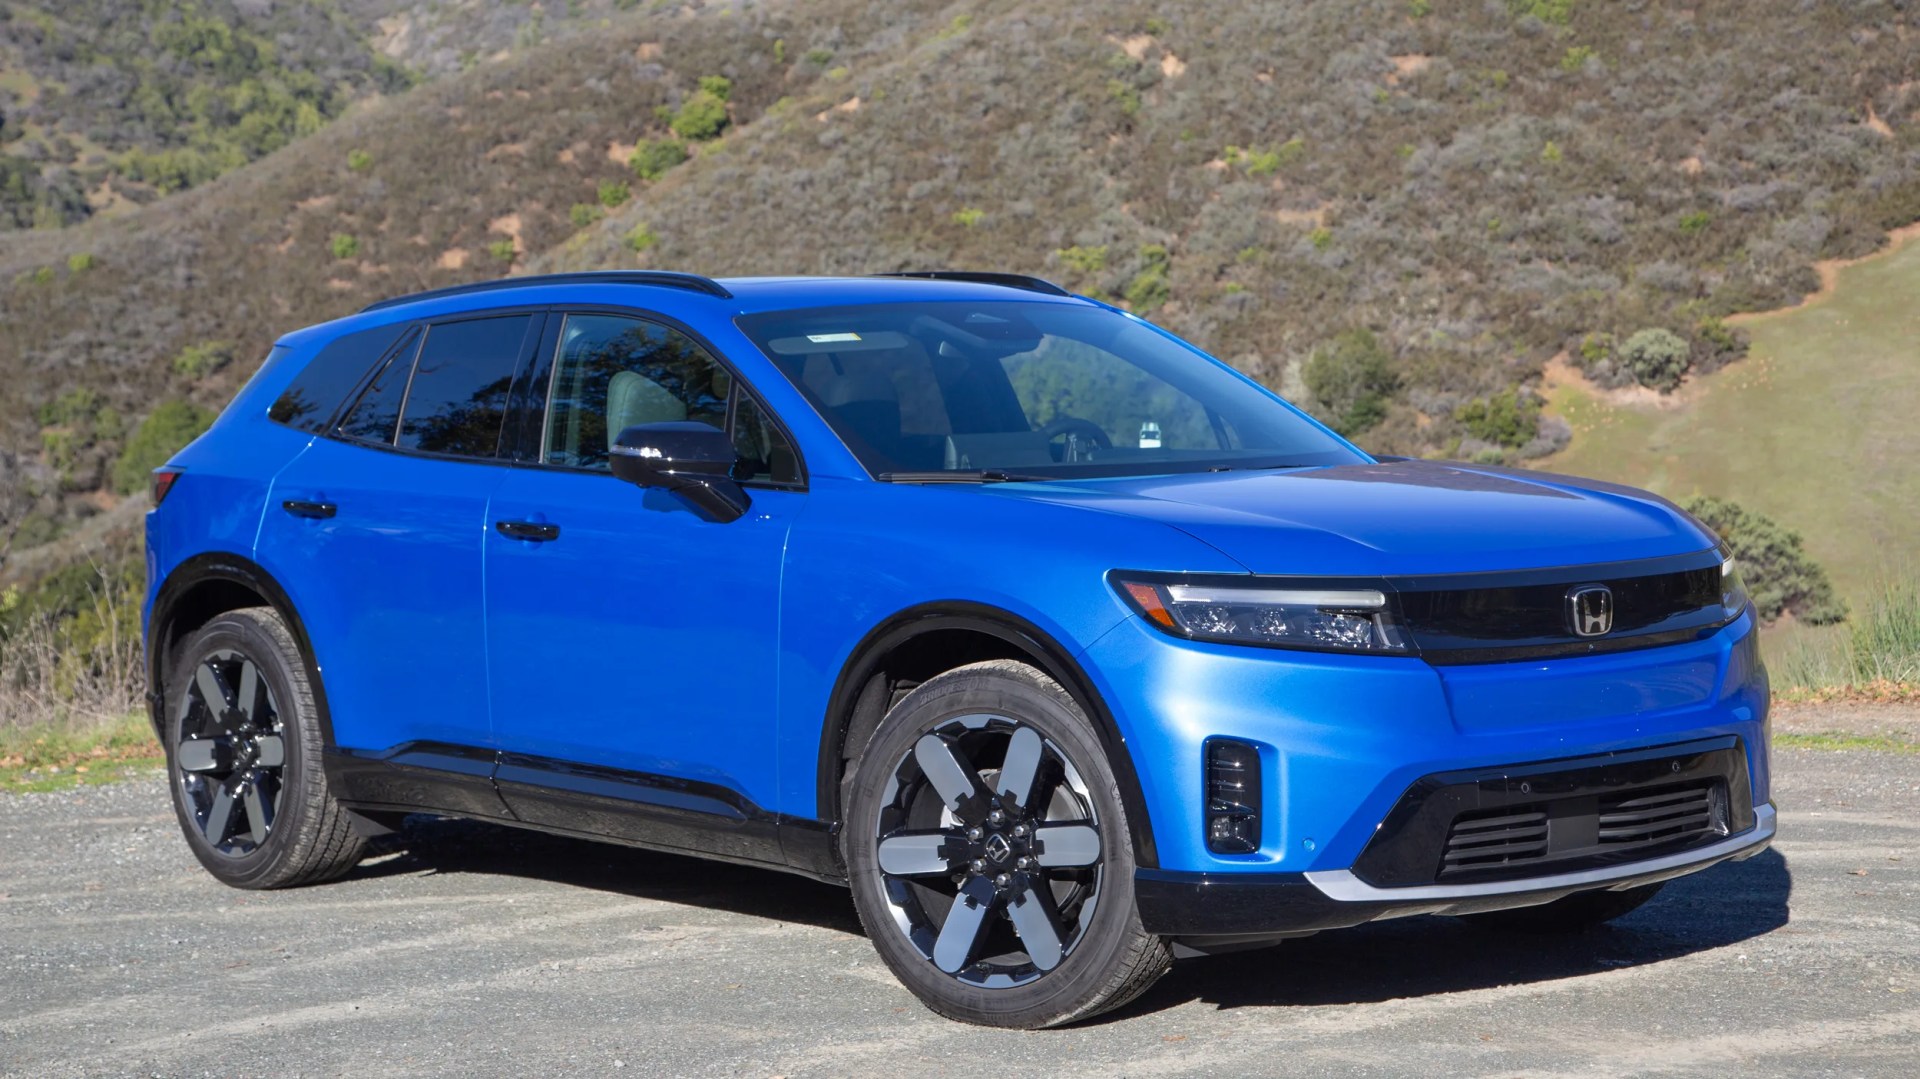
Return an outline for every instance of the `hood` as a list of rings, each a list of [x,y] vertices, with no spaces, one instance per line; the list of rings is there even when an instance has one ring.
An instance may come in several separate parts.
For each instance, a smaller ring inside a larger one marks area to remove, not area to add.
[[[1249,471],[1005,485],[997,492],[1156,520],[1196,537],[1257,573],[1356,576],[1466,573],[1604,563],[1697,552],[1714,545],[1714,539],[1671,503],[1650,493],[1591,480],[1500,468],[1410,460],[1283,471]]]

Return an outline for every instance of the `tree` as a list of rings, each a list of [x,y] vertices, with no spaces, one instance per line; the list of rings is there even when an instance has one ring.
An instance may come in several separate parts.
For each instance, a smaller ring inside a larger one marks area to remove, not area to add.
[[[1638,331],[1628,338],[1620,348],[1620,354],[1628,369],[1641,384],[1665,393],[1678,388],[1691,360],[1690,347],[1685,339],[1664,328],[1651,328]]]
[[[1303,372],[1308,390],[1328,418],[1329,425],[1342,435],[1355,435],[1379,423],[1385,417],[1389,400],[1400,384],[1387,352],[1370,330],[1358,329],[1340,334],[1314,352]]]
[[[1760,619],[1771,621],[1787,611],[1812,625],[1844,621],[1848,609],[1836,595],[1823,569],[1803,552],[1801,537],[1768,518],[1728,500],[1702,496],[1690,500],[1682,507],[1719,535],[1732,552]]]

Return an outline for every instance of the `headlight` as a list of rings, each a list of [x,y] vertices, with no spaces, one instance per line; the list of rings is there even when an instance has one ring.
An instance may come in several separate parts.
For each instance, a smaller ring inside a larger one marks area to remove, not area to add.
[[[1722,604],[1726,618],[1730,620],[1738,616],[1748,603],[1749,597],[1744,581],[1740,574],[1735,558],[1730,555],[1721,563],[1720,585],[1722,596]]]
[[[1334,587],[1277,587],[1271,584],[1195,583],[1116,578],[1114,584],[1135,609],[1162,631],[1192,639],[1304,649],[1380,653],[1410,653],[1408,637],[1393,616],[1385,593],[1379,589]]]

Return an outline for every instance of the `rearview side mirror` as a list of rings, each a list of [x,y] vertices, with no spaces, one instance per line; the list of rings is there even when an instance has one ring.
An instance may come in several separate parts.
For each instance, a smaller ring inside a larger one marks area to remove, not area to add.
[[[715,521],[726,523],[740,518],[750,506],[749,496],[731,476],[739,457],[726,433],[708,424],[690,421],[647,423],[624,428],[609,453],[610,468],[616,477],[643,488],[660,488],[678,496]]]

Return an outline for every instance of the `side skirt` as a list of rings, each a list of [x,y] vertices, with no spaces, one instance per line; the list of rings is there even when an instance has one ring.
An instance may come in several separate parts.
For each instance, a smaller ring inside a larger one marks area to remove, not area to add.
[[[790,872],[831,883],[846,883],[834,853],[833,829],[827,822],[769,812],[727,787],[682,778],[598,767],[473,747],[431,743],[410,743],[384,751],[328,749],[325,764],[330,784],[344,807],[363,814],[436,813],[524,827],[545,832]]]

